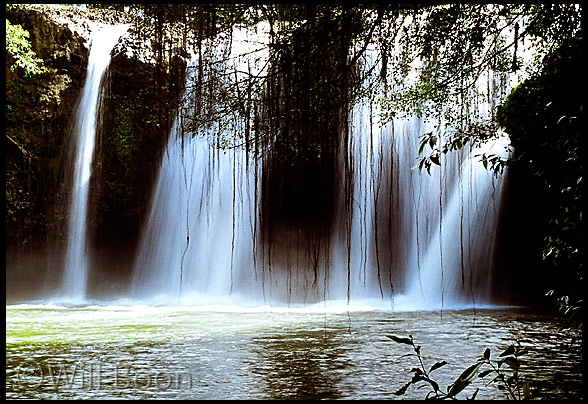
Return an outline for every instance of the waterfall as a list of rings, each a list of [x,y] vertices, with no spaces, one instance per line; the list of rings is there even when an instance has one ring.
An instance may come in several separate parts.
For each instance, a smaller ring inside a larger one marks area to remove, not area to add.
[[[220,304],[275,304],[279,305],[361,303],[400,310],[476,307],[491,304],[493,248],[500,202],[502,178],[485,169],[479,159],[481,153],[495,153],[506,158],[509,146],[506,137],[479,147],[470,147],[442,156],[440,165],[421,172],[418,167],[419,136],[434,129],[433,124],[417,117],[398,119],[384,126],[379,125],[377,112],[372,103],[360,103],[354,107],[349,117],[351,134],[340,146],[349,151],[350,174],[339,174],[340,187],[335,210],[335,225],[320,250],[320,267],[312,269],[308,252],[296,251],[306,242],[291,232],[274,235],[280,258],[272,270],[266,264],[259,235],[261,162],[254,160],[240,147],[218,148],[217,134],[183,133],[181,117],[177,119],[167,145],[136,260],[131,287],[131,298],[148,303],[201,305]],[[346,175],[352,176],[353,188],[351,213],[343,205]],[[486,118],[495,99],[489,94],[489,105],[479,106],[479,113]],[[479,83],[481,88],[494,88],[495,78],[489,77]],[[229,138],[235,134],[225,128],[223,136]]]
[[[253,263],[255,239],[254,229],[257,211],[255,204],[255,172],[259,170],[259,165],[249,158],[242,147],[233,146],[222,149],[218,145],[225,140],[231,146],[235,133],[225,130],[220,131],[220,136],[195,133],[184,133],[183,128],[186,124],[180,115],[175,118],[157,179],[146,226],[140,244],[134,267],[130,293],[132,297],[158,303],[170,303],[181,301],[187,304],[227,304],[227,295],[235,302],[243,290],[261,292],[255,281],[257,275]],[[256,42],[249,43],[246,35],[240,37],[236,34],[233,39],[231,59],[238,65],[251,73],[254,64],[240,59],[238,55],[250,53],[252,46],[258,46]],[[188,66],[186,87],[197,80],[198,69],[196,56]],[[188,96],[184,109],[193,114],[193,107]],[[217,134],[220,129],[217,123],[209,131]],[[227,57],[218,49],[219,57]]]
[[[120,37],[129,28],[124,25],[119,26],[105,26],[101,29],[97,29],[92,33],[88,63],[87,74],[75,117],[75,124],[72,134],[73,177],[69,210],[68,237],[64,268],[63,289],[63,295],[73,300],[84,300],[86,296],[87,282],[89,270],[89,264],[86,233],[88,224],[87,216],[89,187],[95,142],[97,119],[100,102],[101,82],[110,62],[110,53]]]
[[[397,310],[456,308],[485,306],[492,303],[492,280],[494,248],[504,175],[498,175],[483,166],[480,156],[484,154],[507,158],[509,154],[509,141],[506,135],[499,136],[494,140],[476,147],[468,146],[441,156],[441,166],[433,165],[430,170],[419,170],[419,141],[422,134],[442,129],[443,122],[416,116],[394,120],[383,127],[378,121],[379,117],[372,103],[366,102],[355,106],[351,114],[352,130],[349,148],[353,154],[353,201],[350,259],[350,295],[360,300],[378,300]],[[503,75],[489,75],[478,82],[479,90],[487,93],[486,104],[475,106],[480,119],[488,119],[494,106],[500,101],[499,95],[508,93],[510,85]],[[334,269],[331,286],[332,294],[347,287],[346,254],[340,241],[345,231],[341,226],[337,231],[339,244],[331,258]]]
[[[254,277],[250,260],[251,256],[253,235],[250,221],[253,217],[250,188],[255,186],[247,172],[245,153],[239,149],[224,153],[214,148],[209,139],[198,137],[183,137],[178,135],[177,122],[170,137],[155,189],[147,228],[144,235],[136,265],[132,294],[151,296],[157,301],[160,294],[163,302],[175,301],[179,296],[191,295],[192,302],[200,295],[206,295],[197,303],[212,303],[212,298],[229,296],[232,288],[237,291],[237,285],[244,280],[239,278],[249,269]],[[250,165],[249,170],[256,169]]]

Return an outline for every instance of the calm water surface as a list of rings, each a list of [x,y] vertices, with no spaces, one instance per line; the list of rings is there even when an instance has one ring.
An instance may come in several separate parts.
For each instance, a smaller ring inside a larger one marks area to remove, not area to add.
[[[426,367],[444,359],[449,364],[431,373],[443,390],[489,347],[493,358],[517,340],[527,351],[521,358],[521,374],[531,380],[531,386],[536,387],[540,398],[582,398],[582,335],[564,321],[553,316],[522,309],[428,312],[391,312],[371,310],[345,311],[222,308],[123,306],[93,306],[76,308],[16,305],[6,307],[6,398],[65,399],[132,398],[211,399],[423,399],[429,389],[410,387],[405,395],[399,397],[392,394],[411,379],[410,369],[419,365],[410,346],[392,342],[386,335],[411,336],[421,346]],[[478,398],[500,399],[506,397],[494,386],[485,387],[481,379],[458,396],[464,399],[479,387]]]

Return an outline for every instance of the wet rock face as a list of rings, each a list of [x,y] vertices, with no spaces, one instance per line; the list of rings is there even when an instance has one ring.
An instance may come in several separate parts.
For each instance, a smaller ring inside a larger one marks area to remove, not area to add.
[[[53,19],[50,12],[38,6],[24,9],[18,8],[7,10],[7,18],[14,24],[19,24],[30,33],[29,39],[32,48],[38,57],[42,59],[47,72],[41,76],[28,80],[22,76],[22,72],[16,72],[6,79],[25,86],[30,93],[31,98],[35,100],[34,105],[15,105],[21,114],[27,115],[28,125],[20,127],[17,134],[25,145],[31,140],[26,134],[35,129],[49,127],[53,128],[50,141],[57,146],[61,145],[62,135],[65,130],[71,110],[71,100],[77,99],[79,90],[82,86],[86,71],[88,56],[88,50],[85,39],[79,34],[71,30],[68,24],[59,22]],[[14,93],[14,102],[20,102],[23,94]],[[52,150],[53,154],[58,150]]]
[[[66,7],[62,8],[39,5],[31,5],[23,8],[16,7],[7,9],[6,17],[11,23],[20,25],[29,32],[29,41],[34,52],[42,60],[47,72],[39,76],[27,80],[20,71],[10,72],[9,65],[12,58],[7,53],[7,80],[25,87],[28,93],[26,98],[34,99],[34,105],[16,105],[15,108],[27,115],[27,126],[19,127],[14,136],[22,135],[42,127],[41,133],[48,127],[53,128],[48,136],[55,137],[49,141],[60,147],[73,110],[86,75],[89,51],[89,42],[91,31],[97,23],[108,24],[128,22],[124,14],[112,12],[108,10],[97,10],[89,11],[75,7]],[[17,102],[21,101],[23,94],[14,93],[14,97]],[[26,146],[30,139],[25,136],[19,139]]]
[[[54,220],[55,207],[59,206],[60,163],[73,110],[85,78],[88,56],[88,50],[85,39],[66,24],[52,18],[52,13],[39,6],[27,8],[12,8],[7,10],[6,17],[11,23],[20,25],[29,32],[29,41],[34,52],[43,62],[47,72],[28,78],[20,68],[11,72],[12,58],[7,53],[6,66],[6,98],[7,110],[6,133],[10,146],[6,152],[6,196],[7,204],[6,223],[7,249],[10,255],[11,246],[18,251],[38,251],[50,238],[47,234],[60,235],[59,222]]]
[[[149,204],[151,192],[174,119],[185,77],[185,61],[177,57],[165,65],[147,63],[133,53],[114,49],[104,85],[101,119],[92,171],[90,215],[93,219],[93,237],[98,247],[110,248],[127,246],[130,251],[137,241]]]

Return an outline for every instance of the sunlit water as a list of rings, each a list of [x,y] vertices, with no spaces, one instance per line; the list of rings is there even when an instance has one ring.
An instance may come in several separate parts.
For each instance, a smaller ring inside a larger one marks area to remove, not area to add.
[[[413,336],[416,343],[421,345],[426,367],[445,359],[449,364],[431,373],[443,390],[489,347],[494,358],[516,340],[528,351],[521,356],[521,375],[529,379],[541,398],[581,398],[582,370],[581,336],[561,319],[523,309],[428,312],[396,312],[373,310],[368,307],[322,309],[315,307],[293,309],[241,308],[234,306],[201,307],[93,306],[74,308],[46,305],[13,305],[6,309],[6,398],[65,399],[111,398],[226,399],[395,399],[402,398],[423,399],[429,389],[412,387],[401,397],[392,394],[411,379],[410,369],[418,365],[410,346],[392,342],[386,335]],[[505,395],[497,388],[477,381],[458,396],[464,399],[480,387],[477,398],[501,399]]]
[[[86,232],[88,208],[89,187],[94,150],[101,91],[101,83],[110,62],[110,53],[122,34],[128,29],[127,25],[107,26],[100,29],[96,25],[92,38],[88,63],[88,70],[80,101],[77,107],[75,127],[73,134],[72,145],[75,149],[72,162],[73,180],[71,194],[67,251],[65,258],[63,288],[64,294],[73,298],[85,298],[86,294],[89,265],[86,246]]]

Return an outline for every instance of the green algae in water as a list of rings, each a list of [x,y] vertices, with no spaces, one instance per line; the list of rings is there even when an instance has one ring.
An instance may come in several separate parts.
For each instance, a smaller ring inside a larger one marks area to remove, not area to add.
[[[517,338],[529,352],[520,368],[541,386],[544,398],[581,398],[582,367],[581,336],[561,331],[570,326],[557,317],[520,310],[485,310],[438,313],[434,312],[389,312],[373,311],[330,313],[320,312],[206,311],[197,308],[149,307],[30,309],[7,307],[6,381],[7,399],[90,399],[113,398],[154,399],[395,399],[393,392],[405,383],[412,363],[405,357],[409,352],[386,338],[387,334],[403,335],[412,334],[432,361],[450,360],[437,377],[440,384],[447,385],[488,347],[495,351],[505,348]],[[493,387],[473,386],[481,388],[477,398],[502,399],[502,393]],[[416,389],[403,398],[422,399],[421,391]]]

